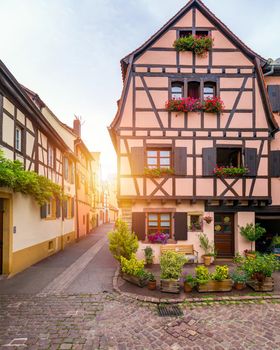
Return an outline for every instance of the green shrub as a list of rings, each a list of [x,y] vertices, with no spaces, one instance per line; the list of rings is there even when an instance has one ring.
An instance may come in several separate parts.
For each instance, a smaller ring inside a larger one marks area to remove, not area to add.
[[[278,235],[277,235],[273,237],[271,244],[273,248],[280,248],[280,236]]]
[[[253,243],[261,237],[262,237],[265,232],[266,234],[266,229],[260,226],[260,224],[253,225],[255,224],[252,223],[247,225],[243,227],[240,227],[240,234],[249,241],[251,242],[251,251],[253,251]]]
[[[122,256],[120,257],[121,267],[121,271],[130,275],[137,276],[142,273],[142,272],[144,269],[145,261],[143,260],[139,260],[137,259],[135,254],[133,252],[130,258],[131,259],[126,259],[126,258]]]
[[[127,224],[123,221],[119,219],[116,223],[114,230],[108,234],[109,242],[109,248],[112,254],[116,260],[121,261],[121,256],[129,260],[132,256],[133,253],[136,253],[139,246],[138,240],[135,234],[129,231]]]
[[[197,283],[202,284],[204,284],[208,282],[211,278],[211,276],[209,272],[208,268],[202,265],[201,266],[197,266],[195,269],[195,277],[197,281]]]
[[[150,246],[146,246],[144,250],[145,256],[146,264],[152,264],[153,262],[153,256],[154,258],[153,250]]]
[[[214,280],[218,281],[222,281],[229,278],[229,269],[227,265],[221,266],[217,265],[215,269],[215,272],[211,274],[211,279]]]
[[[191,287],[195,287],[197,283],[197,280],[193,275],[189,274],[184,276],[183,275],[184,282],[188,283]]]
[[[175,252],[169,251],[167,251],[161,255],[160,261],[161,273],[161,279],[167,279],[176,280],[180,277],[182,273],[182,269],[187,260],[184,256]]]
[[[268,254],[262,255],[258,254],[255,258],[246,258],[241,268],[249,277],[253,277],[257,274],[262,275],[266,277],[271,277],[273,272],[274,272],[280,269],[280,263],[277,259],[274,254]]]

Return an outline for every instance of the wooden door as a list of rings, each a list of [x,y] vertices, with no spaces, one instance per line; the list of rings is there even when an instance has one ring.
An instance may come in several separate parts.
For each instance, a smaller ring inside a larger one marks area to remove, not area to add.
[[[217,213],[215,216],[214,233],[214,237],[215,249],[217,253],[217,257],[229,258],[234,256],[234,214],[224,214]]]
[[[0,204],[0,276],[3,272],[3,215],[4,217],[3,205]],[[2,200],[0,199],[0,201],[4,201]]]

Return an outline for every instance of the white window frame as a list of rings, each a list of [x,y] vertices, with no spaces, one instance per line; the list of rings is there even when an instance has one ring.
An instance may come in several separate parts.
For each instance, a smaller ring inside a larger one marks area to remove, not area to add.
[[[54,147],[52,145],[48,145],[48,166],[53,168],[54,166]]]
[[[15,134],[15,148],[16,150],[21,152],[22,150],[22,128],[21,128],[17,126],[16,125]]]

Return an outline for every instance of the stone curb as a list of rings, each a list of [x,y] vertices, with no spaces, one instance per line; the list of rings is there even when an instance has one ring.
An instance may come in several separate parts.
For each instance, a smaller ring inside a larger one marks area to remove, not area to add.
[[[169,304],[192,303],[203,303],[216,302],[247,301],[269,300],[273,300],[280,299],[280,294],[263,296],[262,295],[256,296],[251,296],[247,295],[241,296],[232,296],[210,297],[206,297],[202,298],[196,297],[190,298],[170,299],[149,297],[121,291],[118,286],[118,279],[120,276],[120,267],[117,267],[113,279],[113,290],[119,294],[127,298],[132,299],[143,302],[158,304],[164,303]]]

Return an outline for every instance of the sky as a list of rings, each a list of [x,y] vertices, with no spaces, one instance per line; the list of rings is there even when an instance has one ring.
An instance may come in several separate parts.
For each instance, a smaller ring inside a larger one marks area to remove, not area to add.
[[[61,120],[71,126],[75,115],[83,117],[82,136],[90,151],[102,151],[102,174],[104,178],[109,175],[116,172],[116,156],[107,129],[114,117],[117,109],[116,101],[120,98],[122,87],[120,59],[138,47],[152,35],[186,4],[187,0],[0,0],[0,58],[20,83],[37,92],[41,98],[56,115]],[[261,0],[205,0],[204,3],[242,40],[256,52],[266,58],[280,58],[280,13],[279,0],[270,0],[265,3]]]

